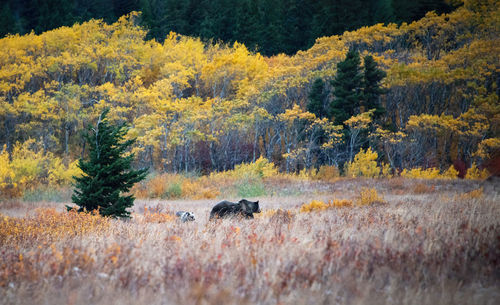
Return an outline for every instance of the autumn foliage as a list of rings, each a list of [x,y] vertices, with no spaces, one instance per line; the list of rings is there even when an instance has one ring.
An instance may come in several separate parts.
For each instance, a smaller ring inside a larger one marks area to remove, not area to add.
[[[102,109],[110,108],[109,120],[113,123],[127,122],[131,127],[127,136],[138,139],[132,149],[138,158],[136,168],[148,166],[160,173],[224,172],[262,159],[274,164],[276,171],[287,173],[311,172],[325,166],[334,166],[350,176],[374,176],[397,174],[403,170],[436,168],[444,173],[456,159],[482,170],[484,165],[500,148],[497,69],[499,48],[498,6],[493,0],[470,0],[449,14],[427,13],[425,17],[409,24],[379,24],[333,36],[319,38],[311,48],[291,56],[280,54],[269,58],[251,51],[241,43],[205,42],[197,38],[171,33],[161,42],[146,39],[147,31],[137,23],[138,13],[132,13],[111,24],[94,20],[37,34],[10,35],[0,40],[0,144],[2,148],[0,186],[4,193],[19,193],[37,183],[65,184],[74,168],[73,161],[86,153],[79,132],[94,123]],[[384,70],[379,100],[385,111],[369,116],[370,109],[352,109],[352,117],[337,126],[335,117],[319,115],[306,111],[314,81],[322,78],[324,86],[315,89],[324,110],[330,105],[339,63],[343,62],[349,49],[356,49],[362,57],[371,56],[372,63]],[[362,167],[345,167],[361,151],[369,150],[378,157],[366,161]],[[16,162],[21,147],[28,147],[33,155],[22,158],[24,165]],[[42,165],[25,163],[46,158]]]

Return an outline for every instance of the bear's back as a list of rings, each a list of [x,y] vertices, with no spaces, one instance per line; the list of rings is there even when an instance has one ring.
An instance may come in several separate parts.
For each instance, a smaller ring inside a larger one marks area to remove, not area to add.
[[[225,200],[216,204],[212,209],[210,215],[210,219],[211,219],[216,216],[222,217],[233,214],[241,212],[241,204],[232,202]]]

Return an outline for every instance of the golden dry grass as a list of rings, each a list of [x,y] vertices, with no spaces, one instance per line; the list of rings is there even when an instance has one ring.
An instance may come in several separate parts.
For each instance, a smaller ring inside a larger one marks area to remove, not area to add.
[[[253,220],[226,219],[212,224],[207,221],[210,208],[218,200],[138,200],[134,208],[133,219],[126,221],[103,219],[97,216],[63,212],[63,203],[38,203],[45,208],[34,210],[34,203],[0,205],[0,304],[341,304],[496,304],[500,296],[500,197],[497,189],[471,181],[418,181],[406,179],[373,180],[369,179],[343,179],[336,182],[286,185],[304,190],[301,196],[275,196],[259,198],[263,215]],[[385,204],[356,205],[300,212],[300,207],[314,199],[325,202],[344,199],[355,202],[364,188],[377,190]],[[194,222],[181,223],[172,216],[176,210],[193,211],[198,219]],[[414,192],[416,183],[425,183],[432,192]]]

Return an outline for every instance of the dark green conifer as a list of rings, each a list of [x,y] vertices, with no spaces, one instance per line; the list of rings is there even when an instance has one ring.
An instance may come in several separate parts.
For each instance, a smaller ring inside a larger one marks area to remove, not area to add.
[[[363,91],[363,98],[362,105],[365,111],[375,109],[374,118],[378,118],[382,116],[385,112],[384,107],[380,103],[380,95],[386,93],[386,89],[381,87],[381,82],[386,75],[386,72],[378,68],[377,64],[374,60],[372,56],[368,55],[364,57]]]
[[[359,113],[360,100],[362,99],[363,95],[362,89],[363,75],[360,68],[360,59],[358,51],[350,50],[347,54],[345,60],[338,63],[336,77],[332,81],[334,100],[330,103],[329,116],[334,119],[335,124],[341,125],[352,116]]]
[[[324,87],[324,82],[321,78],[317,78],[314,82],[310,91],[309,96],[309,101],[307,105],[307,110],[312,113],[316,114],[316,117],[323,118],[327,116],[327,113],[325,107],[326,93]]]
[[[106,118],[109,108],[101,114],[95,127],[89,130],[84,137],[90,148],[89,155],[87,160],[79,159],[78,167],[83,171],[82,177],[74,177],[76,183],[72,201],[80,207],[77,211],[91,211],[98,210],[101,215],[115,217],[129,217],[130,213],[126,209],[133,206],[134,199],[133,195],[121,195],[128,192],[134,184],[144,179],[146,175],[147,169],[136,170],[132,170],[131,165],[135,154],[125,155],[127,149],[132,145],[135,140],[124,140],[127,130],[125,124],[121,124],[117,126],[110,126]],[[68,210],[72,208],[67,206]]]

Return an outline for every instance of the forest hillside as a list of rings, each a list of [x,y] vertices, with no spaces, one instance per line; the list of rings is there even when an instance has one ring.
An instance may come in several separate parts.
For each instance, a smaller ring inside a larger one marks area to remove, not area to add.
[[[76,169],[74,161],[87,153],[80,132],[91,125],[105,108],[110,108],[111,122],[127,122],[130,128],[128,136],[138,138],[133,150],[137,158],[136,168],[147,166],[158,172],[197,172],[206,173],[233,169],[235,165],[264,158],[275,164],[280,171],[290,173],[330,166],[350,175],[363,175],[363,171],[352,168],[352,162],[364,160],[378,164],[386,174],[432,169],[443,173],[451,168],[454,175],[466,176],[466,169],[486,166],[500,149],[500,9],[496,0],[466,0],[463,5],[444,15],[430,12],[416,22],[385,25],[381,23],[336,35],[317,38],[311,48],[292,55],[281,54],[265,56],[240,43],[212,42],[171,32],[161,41],[149,38],[139,13],[133,11],[110,25],[101,20],[92,20],[40,33],[8,35],[0,40],[0,139],[1,151],[0,187],[27,185],[35,183],[62,183],[69,180]],[[345,88],[359,95],[345,96]]]
[[[153,38],[162,43],[170,31],[184,35],[198,37],[207,40],[223,41],[227,43],[242,42],[251,50],[256,50],[268,56],[280,53],[293,54],[299,50],[305,50],[313,45],[315,38],[341,34],[345,31],[380,23],[391,23],[411,22],[422,18],[429,10],[445,14],[463,3],[459,0],[319,0],[313,1],[299,0],[74,0],[3,0],[0,6],[0,38],[9,33],[29,34],[32,30],[37,34],[63,26],[69,26],[95,19],[101,19],[108,23],[114,23],[120,17],[134,11],[143,12],[139,23],[148,30],[147,39]]]

